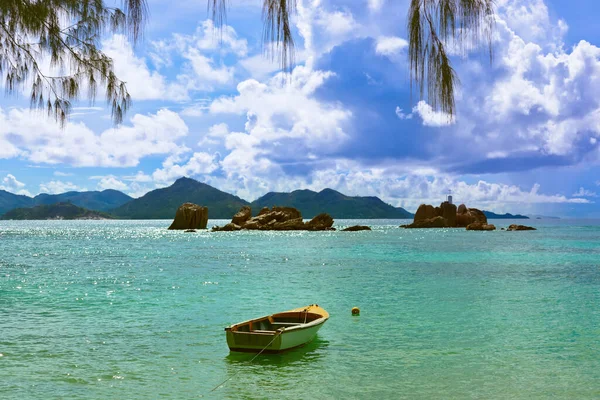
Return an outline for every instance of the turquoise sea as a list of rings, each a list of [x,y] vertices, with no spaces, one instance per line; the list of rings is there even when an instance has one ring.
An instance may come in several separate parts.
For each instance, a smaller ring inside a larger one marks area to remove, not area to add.
[[[407,230],[397,228],[402,221],[379,220],[375,221],[336,221],[336,225],[371,224],[373,232],[208,232],[188,233],[167,231],[168,221],[0,221],[0,399],[191,399],[195,398],[394,399],[600,399],[600,220],[521,220],[540,229],[534,232],[467,232],[461,229]],[[282,355],[262,355],[250,364],[250,354],[229,354],[223,328],[231,323],[316,302],[332,314],[311,345]],[[350,316],[353,305],[361,308],[361,317]],[[500,228],[516,221],[492,221]],[[221,388],[210,390],[229,378]]]

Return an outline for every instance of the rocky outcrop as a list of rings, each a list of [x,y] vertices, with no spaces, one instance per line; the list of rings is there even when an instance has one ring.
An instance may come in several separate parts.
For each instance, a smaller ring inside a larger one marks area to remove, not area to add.
[[[457,210],[456,222],[455,227],[466,227],[471,224],[478,222],[483,225],[487,225],[487,218],[481,210],[473,208],[468,208],[462,203]]]
[[[168,229],[173,230],[204,229],[206,229],[208,218],[208,208],[191,203],[185,203],[179,207],[177,211],[173,222]]]
[[[470,224],[466,227],[466,230],[471,231],[492,231],[496,230],[496,229],[495,225],[489,224],[484,224],[478,221]]]
[[[435,208],[431,205],[421,204],[415,214],[414,218],[414,222],[427,220],[430,219],[434,218],[437,216]]]
[[[441,217],[443,217],[444,218],[446,222],[446,226],[451,227],[455,227],[456,225],[457,213],[457,206],[448,202],[444,202],[440,205],[441,213]]]
[[[408,225],[404,225],[401,227],[408,228],[446,228],[446,220],[440,216],[436,216],[436,217],[428,219],[418,221],[414,221],[413,224]]]
[[[352,232],[356,231],[370,231],[371,229],[370,227],[366,226],[362,226],[356,225],[358,226],[351,226],[341,230],[344,231]]]
[[[303,221],[300,211],[291,207],[274,207],[271,209],[263,208],[256,217],[252,217],[250,207],[245,206],[233,217],[232,222],[222,227],[213,227],[213,231],[259,230],[287,231],[296,230],[322,231],[325,230],[335,230],[332,226],[334,221],[330,215],[326,214],[320,214],[307,223]]]
[[[507,231],[527,231],[538,230],[535,228],[531,227],[522,225],[512,224],[507,229]]]
[[[306,225],[307,229],[311,231],[332,230],[332,226],[334,222],[333,218],[329,214],[323,213],[316,216],[310,221]]]
[[[238,231],[242,229],[240,226],[233,223],[228,223],[222,227],[218,227],[216,226],[212,228],[212,231],[223,231],[227,232],[234,231]]]
[[[443,202],[438,208],[431,205],[421,204],[416,212],[413,223],[409,225],[404,225],[401,227],[410,228],[450,228],[461,227],[465,228],[470,225],[474,224],[471,230],[490,230],[487,224],[487,219],[484,213],[480,210],[473,208],[468,208],[463,204],[457,206],[448,202]],[[488,227],[487,229],[478,229],[482,227]]]
[[[248,206],[243,206],[241,210],[233,216],[232,221],[232,223],[237,225],[240,226],[246,223],[251,217],[251,208]]]

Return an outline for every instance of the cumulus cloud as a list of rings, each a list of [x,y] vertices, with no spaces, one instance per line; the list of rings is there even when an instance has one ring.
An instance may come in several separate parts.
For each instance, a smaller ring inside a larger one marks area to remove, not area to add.
[[[413,113],[418,115],[422,120],[423,125],[431,127],[442,127],[450,125],[453,125],[456,121],[455,117],[440,111],[436,111],[428,104],[424,101],[420,101],[413,109]]]
[[[134,100],[150,100],[154,99],[165,100],[174,100],[178,101],[188,99],[187,89],[181,83],[171,83],[167,82],[166,78],[156,71],[150,71],[145,60],[136,56],[130,43],[124,35],[116,34],[102,42],[102,49],[107,55],[113,59],[115,72],[119,79],[126,82],[128,90]]]
[[[404,49],[409,46],[406,40],[399,37],[391,36],[382,36],[377,39],[375,50],[377,54],[388,56],[393,56],[398,54]]]
[[[298,13],[294,22],[301,36],[304,40],[304,47],[305,53],[301,54],[306,58],[306,65],[311,67],[313,61],[321,55],[328,52],[336,46],[344,42],[355,38],[368,36],[368,32],[363,25],[357,22],[352,12],[346,9],[330,9],[319,0],[298,2],[297,7]]]
[[[343,37],[347,35],[358,27],[358,25],[354,19],[353,15],[347,11],[338,11],[328,12],[322,9],[321,9],[316,22],[323,29],[330,35],[333,37]]]
[[[126,176],[122,177],[123,180],[136,182],[141,183],[148,183],[153,181],[151,176],[147,174],[142,171],[138,171],[136,175],[135,175]]]
[[[177,142],[188,134],[188,127],[178,114],[165,109],[149,115],[136,114],[131,119],[130,124],[125,124],[117,128],[109,128],[98,135],[83,123],[68,123],[63,130],[58,125],[41,114],[27,110],[14,108],[6,112],[0,108],[0,142],[5,141],[18,150],[13,157],[19,156],[35,163],[64,164],[80,167],[100,166],[105,167],[121,167],[136,166],[142,158],[152,155],[168,154],[188,150],[185,146]]]
[[[203,147],[201,146],[212,145],[222,143],[229,133],[229,129],[228,125],[224,123],[219,123],[221,124],[216,124],[210,127],[208,131],[204,137],[198,142],[198,146]]]
[[[13,193],[21,195],[31,196],[30,192],[23,187],[27,186],[22,182],[18,181],[16,177],[11,174],[7,174],[0,182],[0,190],[4,190]]]
[[[461,171],[476,172],[482,157],[499,160],[491,167],[494,172],[511,171],[516,165],[525,170],[547,165],[571,165],[583,162],[590,163],[600,159],[596,141],[600,136],[600,48],[586,41],[581,41],[569,49],[564,48],[561,35],[565,32],[560,21],[552,22],[543,1],[510,0],[501,2],[494,30],[494,61],[491,67],[486,67],[473,57],[455,64],[458,74],[463,80],[456,96],[458,121],[436,113],[425,103],[419,103],[413,113],[420,115],[425,126],[444,127],[444,134],[436,138],[435,148],[444,149],[445,155],[437,166],[452,171],[454,162],[462,164]],[[463,146],[464,140],[469,140],[470,147]],[[517,163],[511,162],[512,158],[525,161]],[[510,18],[516,13],[520,16],[514,20]],[[500,162],[501,157],[508,161]]]
[[[129,189],[128,185],[123,182],[113,175],[106,175],[108,176],[98,177],[99,181],[97,185],[97,189],[101,191],[111,189],[122,191],[126,191]]]
[[[237,87],[239,95],[219,98],[210,105],[211,114],[231,114],[246,115],[247,119],[244,132],[233,132],[226,135],[225,148],[231,152],[222,159],[223,170],[230,174],[245,174],[256,168],[264,170],[275,168],[278,161],[284,160],[289,163],[318,154],[326,154],[335,150],[348,138],[343,127],[350,119],[351,113],[338,104],[318,101],[312,94],[333,74],[322,71],[315,71],[299,65],[288,77],[276,76],[266,83],[261,83],[255,80],[248,80],[241,83]]]
[[[526,42],[533,42],[540,43],[552,51],[559,49],[562,44],[562,39],[568,28],[567,22],[559,18],[555,23],[551,20],[548,8],[543,0],[500,0],[497,4],[499,12],[512,30]]]
[[[216,62],[215,54],[222,55],[231,54],[242,59],[246,57],[248,50],[247,40],[238,38],[236,31],[230,26],[226,25],[216,28],[211,20],[205,20],[199,24],[194,33],[189,35],[175,33],[170,40],[161,40],[152,42],[152,48],[151,57],[157,67],[168,67],[180,62],[180,71],[177,77],[178,85],[189,91],[212,91],[217,86],[222,86],[232,82],[235,71],[235,67],[225,65],[221,62]]]
[[[412,119],[413,115],[413,113],[407,114],[403,112],[403,109],[402,109],[398,106],[395,111],[396,114],[399,119],[403,120],[408,119]]]
[[[574,197],[597,197],[597,195],[596,193],[589,190],[585,189],[582,187],[580,187],[579,190],[572,195]]]
[[[39,185],[40,193],[54,194],[58,194],[70,191],[75,191],[86,190],[80,188],[76,185],[71,182],[66,182],[58,180],[53,180]]]
[[[218,155],[212,155],[205,152],[196,152],[183,164],[176,164],[178,160],[168,159],[164,161],[162,168],[156,170],[152,175],[154,180],[160,183],[166,183],[171,182],[176,179],[183,176],[199,176],[211,174],[219,168]]]

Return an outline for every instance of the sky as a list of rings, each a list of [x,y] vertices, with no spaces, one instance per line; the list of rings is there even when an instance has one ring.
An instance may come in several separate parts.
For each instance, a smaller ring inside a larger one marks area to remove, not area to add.
[[[64,129],[40,112],[29,110],[28,87],[20,95],[0,97],[0,189],[27,195],[82,190],[118,189],[136,198],[186,175],[251,201],[268,192],[332,188],[348,195],[374,196],[414,212],[420,203],[441,203],[450,189],[456,202],[493,211],[571,217],[600,217],[600,30],[594,17],[600,12],[600,4],[591,0],[496,0],[497,12],[493,36],[493,62],[483,48],[455,54],[452,60],[461,82],[457,95],[457,112],[453,118],[437,111],[413,92],[407,63],[406,18],[409,0],[300,0],[293,20],[296,62],[290,74],[280,72],[279,63],[267,55],[262,41],[261,0],[231,0],[225,27],[217,31],[207,15],[206,0],[149,0],[150,15],[143,40],[134,45],[122,34],[109,34],[102,39],[102,50],[113,58],[116,75],[126,82],[134,104],[119,127],[114,126],[100,91],[94,104],[84,99],[76,104]]]

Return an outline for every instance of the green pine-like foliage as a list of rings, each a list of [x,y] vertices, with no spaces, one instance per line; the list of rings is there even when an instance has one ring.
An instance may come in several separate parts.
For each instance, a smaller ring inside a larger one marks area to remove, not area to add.
[[[112,112],[113,122],[120,123],[131,102],[130,96],[125,85],[114,73],[112,60],[99,49],[101,38],[108,32],[128,32],[134,41],[140,37],[147,14],[146,0],[122,0],[122,8],[112,7],[113,3],[102,0],[0,0],[0,76],[4,77],[6,93],[19,94],[23,85],[30,85],[30,106],[45,110],[64,126],[70,112],[72,102],[85,93],[91,102],[95,99],[98,85],[102,85],[106,93],[106,100]],[[49,61],[50,69],[44,66]]]

